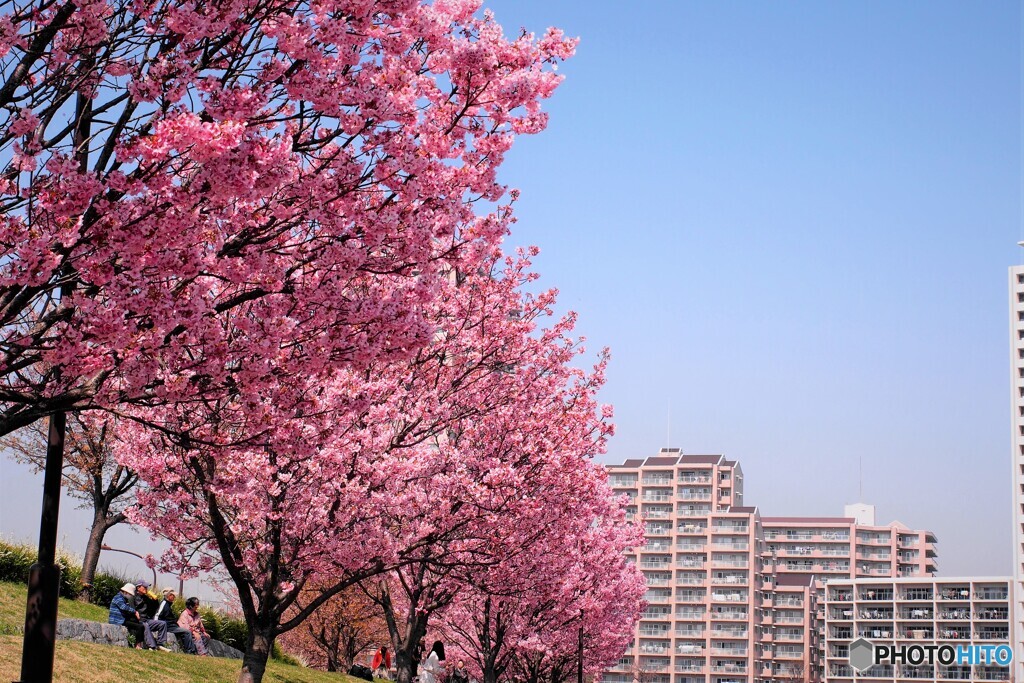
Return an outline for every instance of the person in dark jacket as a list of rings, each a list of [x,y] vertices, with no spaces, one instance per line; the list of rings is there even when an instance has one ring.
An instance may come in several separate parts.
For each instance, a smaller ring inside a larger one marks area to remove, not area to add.
[[[469,675],[465,667],[464,661],[460,659],[457,662],[456,668],[451,671],[448,676],[448,683],[470,683]]]
[[[143,648],[145,629],[141,622],[139,614],[134,605],[134,599],[136,590],[134,584],[126,583],[111,601],[108,618],[109,624],[122,625],[134,636],[136,648]]]
[[[167,624],[157,619],[156,614],[159,602],[149,593],[149,583],[143,580],[136,583],[136,594],[134,600],[135,607],[138,613],[140,621],[144,627],[144,639],[146,646],[150,649],[158,649],[164,651],[170,651],[164,645],[166,641]]]
[[[167,632],[176,637],[183,651],[189,654],[197,654],[195,643],[190,631],[177,625],[177,618],[173,611],[173,604],[177,597],[174,588],[167,587],[162,590],[163,598],[158,604],[155,619],[164,622],[167,627]]]

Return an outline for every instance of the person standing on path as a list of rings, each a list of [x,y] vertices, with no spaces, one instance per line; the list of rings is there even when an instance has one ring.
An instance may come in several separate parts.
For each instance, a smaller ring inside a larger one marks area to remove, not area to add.
[[[386,679],[390,679],[391,658],[390,653],[386,646],[382,646],[375,654],[373,658],[371,667],[375,676]]]
[[[420,677],[422,683],[438,683],[440,677],[443,673],[443,668],[445,656],[443,643],[439,640],[435,640],[426,661],[423,666],[422,673]]]

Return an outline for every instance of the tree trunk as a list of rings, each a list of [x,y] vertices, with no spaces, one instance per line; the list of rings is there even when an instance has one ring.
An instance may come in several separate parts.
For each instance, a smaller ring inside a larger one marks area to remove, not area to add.
[[[246,649],[243,659],[242,669],[238,679],[238,683],[261,683],[273,645],[274,639],[273,626],[257,622],[249,626]]]
[[[104,537],[108,527],[105,511],[96,511],[92,524],[83,560],[80,581],[82,588],[77,597],[78,601],[89,602],[92,596],[92,585],[95,577]]]

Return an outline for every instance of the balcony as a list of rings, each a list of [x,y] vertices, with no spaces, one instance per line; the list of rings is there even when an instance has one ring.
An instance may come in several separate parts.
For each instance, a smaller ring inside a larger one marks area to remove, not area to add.
[[[901,678],[910,679],[935,679],[935,673],[933,667],[929,666],[922,666],[918,667],[910,666],[902,666],[899,674]]]
[[[737,611],[723,610],[721,611],[712,611],[710,614],[712,620],[745,620],[749,617],[746,611]]]
[[[944,609],[939,612],[939,622],[966,622],[970,620],[971,616],[971,610],[966,607],[953,609]]]
[[[671,552],[671,543],[663,540],[659,541],[653,541],[649,540],[646,544],[641,547],[641,550],[645,552]]]
[[[679,541],[676,546],[677,550],[689,552],[702,552],[706,549],[706,545],[700,542],[686,541]]]
[[[939,629],[939,638],[943,640],[957,640],[970,639],[971,635],[971,630],[967,627],[961,627],[957,628],[943,628]]]
[[[710,651],[712,655],[734,657],[746,657],[748,651],[747,648],[732,648],[712,647]]]
[[[711,597],[713,601],[728,602],[748,602],[748,595],[746,592],[732,591],[717,591],[712,593]]]
[[[653,561],[644,559],[639,563],[640,569],[659,570],[667,570],[671,568],[671,561],[667,560],[661,561]]]
[[[1007,620],[1009,616],[1008,608],[1002,607],[984,607],[975,609],[976,618],[980,620]]]
[[[712,480],[710,474],[689,473],[685,471],[680,473],[680,474],[676,481],[687,483],[699,483],[710,484]]]
[[[741,628],[727,629],[715,628],[710,631],[710,633],[713,638],[727,639],[746,639],[748,635],[747,629]]]
[[[675,565],[678,568],[682,568],[686,569],[691,568],[705,568],[705,561],[700,559],[686,558],[678,558]]]
[[[650,492],[645,492],[640,498],[641,501],[646,502],[669,502],[673,499],[670,493]]]
[[[941,680],[969,680],[972,678],[971,671],[971,667],[967,666],[952,666],[948,667],[939,667],[937,674],[937,678]]]
[[[980,640],[992,640],[1007,641],[1009,638],[1009,633],[1007,628],[999,629],[983,628],[976,631],[976,638]]]
[[[748,578],[746,574],[737,574],[721,576],[716,576],[712,578],[712,584],[739,585],[746,585],[748,582]]]
[[[671,518],[672,514],[671,510],[648,509],[641,512],[642,519],[667,519]]]
[[[899,618],[903,620],[932,620],[934,615],[932,608],[915,608],[917,609],[901,610]]]
[[[941,589],[938,599],[945,600],[966,601],[970,599],[970,588],[965,586],[964,587],[946,588]]]
[[[749,544],[745,541],[740,542],[714,539],[712,545],[717,549],[737,551],[745,551],[749,550]]]
[[[669,486],[673,484],[673,478],[671,474],[665,475],[650,475],[642,477],[642,484],[645,486]]]
[[[1008,590],[1005,588],[986,588],[976,592],[975,598],[978,600],[983,600],[987,601],[994,600],[1006,600],[1008,597]]]
[[[859,599],[862,601],[893,601],[894,592],[890,589],[867,589],[862,591],[861,591]]]
[[[725,673],[746,674],[747,668],[745,664],[717,664],[711,666],[711,671],[714,673]]]
[[[678,533],[692,535],[702,535],[706,534],[707,526],[703,524],[680,523],[677,528]]]
[[[711,512],[710,506],[687,506],[685,507],[680,507],[677,511],[678,515],[686,517],[707,517]]]
[[[702,591],[684,591],[678,593],[676,596],[676,602],[693,603],[704,603],[707,594]]]
[[[678,491],[677,499],[682,500],[710,501],[712,498],[712,493],[710,489],[687,489],[685,488]]]
[[[858,637],[871,638],[877,639],[880,638],[893,638],[893,632],[890,628],[878,627],[866,627],[858,630]],[[849,638],[850,636],[845,637]]]
[[[858,614],[858,619],[871,620],[878,620],[891,621],[893,618],[893,609],[861,609]]]
[[[1009,672],[1008,668],[1000,667],[980,667],[976,674],[976,678],[981,680],[1002,681],[1006,681],[1010,680]]]
[[[745,523],[735,523],[720,521],[716,521],[713,526],[713,530],[715,533],[738,534],[745,534],[749,533],[749,525]]]
[[[925,600],[929,601],[933,600],[934,595],[931,588],[909,588],[904,591],[900,597],[901,600],[906,600],[910,601],[919,600]]]
[[[668,652],[669,648],[668,643],[643,643],[640,647],[640,652],[646,654],[663,654]],[[669,633],[667,628],[661,629],[652,629],[641,627],[638,632],[640,637],[669,638]]]
[[[635,488],[637,485],[637,479],[634,477],[630,478],[614,477],[609,477],[608,483],[613,488]]]

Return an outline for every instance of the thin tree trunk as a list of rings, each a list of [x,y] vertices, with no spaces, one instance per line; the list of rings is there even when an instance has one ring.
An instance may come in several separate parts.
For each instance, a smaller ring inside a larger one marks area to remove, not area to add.
[[[247,644],[243,659],[242,669],[238,679],[238,683],[261,683],[273,645],[274,639],[273,626],[257,622],[251,625],[248,632]]]
[[[94,581],[103,542],[108,526],[105,512],[97,511],[94,516],[83,560],[80,580],[82,588],[77,597],[78,601],[89,602],[92,596],[92,585]]]

